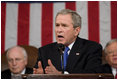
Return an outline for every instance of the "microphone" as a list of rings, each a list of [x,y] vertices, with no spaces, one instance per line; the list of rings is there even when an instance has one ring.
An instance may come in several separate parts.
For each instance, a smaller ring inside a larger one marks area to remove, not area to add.
[[[63,44],[59,43],[58,46],[58,48],[61,54],[63,54],[63,52],[65,48],[65,46]]]
[[[59,43],[58,46],[59,51],[60,51],[62,63],[62,72],[64,75],[64,59],[63,61],[64,57],[63,59],[63,54],[65,47],[63,44]]]

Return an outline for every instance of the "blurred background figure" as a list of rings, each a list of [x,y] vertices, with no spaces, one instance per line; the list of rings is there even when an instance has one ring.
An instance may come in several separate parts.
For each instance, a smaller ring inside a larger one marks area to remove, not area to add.
[[[16,74],[14,75],[19,74],[32,74],[33,70],[31,68],[27,68],[26,66],[28,62],[27,59],[28,61],[28,57],[26,52],[25,49],[19,46],[15,46],[9,49],[8,50],[8,51],[6,55],[8,63],[9,69],[5,70],[6,71],[2,71],[1,76],[2,79],[7,79],[5,78],[9,79],[12,78],[13,75]]]
[[[113,39],[107,43],[105,47],[104,52],[106,62],[107,63],[103,65],[103,69],[105,73],[112,73],[114,76],[114,78],[117,78],[117,39]]]

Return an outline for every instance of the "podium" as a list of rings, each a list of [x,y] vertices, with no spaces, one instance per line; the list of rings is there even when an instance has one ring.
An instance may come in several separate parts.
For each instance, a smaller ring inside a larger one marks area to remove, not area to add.
[[[112,79],[115,77],[111,74],[62,74],[58,75],[54,74],[23,74],[25,75],[20,75],[14,78],[20,79],[18,78],[25,79]],[[20,76],[20,77],[19,78],[19,76]]]

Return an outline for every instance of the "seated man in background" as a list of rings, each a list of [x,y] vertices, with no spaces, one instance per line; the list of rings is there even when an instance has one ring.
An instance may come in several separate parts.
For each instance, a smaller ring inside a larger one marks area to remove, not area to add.
[[[34,69],[28,68],[26,68],[26,66],[28,62],[27,61],[28,57],[25,49],[19,46],[15,46],[13,47],[8,50],[6,55],[8,63],[9,69],[2,72],[1,74],[1,78],[4,79],[8,79],[13,78],[11,76],[15,74],[32,74],[33,70]]]
[[[103,67],[103,71],[106,73],[112,73],[114,76],[114,78],[117,78],[117,39],[114,39],[110,41],[106,44],[104,51],[105,55],[105,59],[107,63],[108,64],[104,64]]]

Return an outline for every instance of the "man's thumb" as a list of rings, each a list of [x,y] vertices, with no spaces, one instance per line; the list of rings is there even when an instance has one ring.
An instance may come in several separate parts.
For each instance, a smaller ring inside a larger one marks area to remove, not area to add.
[[[48,65],[51,66],[52,66],[52,63],[50,59],[48,59]]]
[[[40,60],[38,63],[38,67],[41,68],[42,68],[42,65]]]

